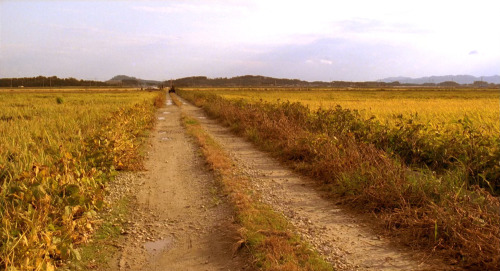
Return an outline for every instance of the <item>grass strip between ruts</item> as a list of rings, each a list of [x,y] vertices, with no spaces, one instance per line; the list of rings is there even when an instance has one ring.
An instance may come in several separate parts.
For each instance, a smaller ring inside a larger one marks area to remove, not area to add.
[[[251,187],[251,180],[239,173],[238,169],[228,155],[214,139],[205,131],[197,120],[183,113],[182,122],[188,134],[194,137],[209,168],[215,172],[215,176],[221,185],[236,213],[237,221],[240,225],[241,240],[236,246],[241,247],[246,247],[254,258],[254,266],[262,270],[333,270],[333,267],[326,262],[294,233],[292,225],[280,214],[274,211],[267,205],[258,200],[259,196]]]

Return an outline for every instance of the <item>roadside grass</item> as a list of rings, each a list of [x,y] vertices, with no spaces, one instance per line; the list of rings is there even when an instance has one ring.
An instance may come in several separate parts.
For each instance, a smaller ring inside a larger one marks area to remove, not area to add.
[[[7,270],[53,270],[57,268],[66,268],[68,263],[80,261],[81,255],[76,246],[87,243],[98,225],[96,211],[103,208],[104,188],[119,170],[136,170],[142,168],[141,148],[147,134],[146,130],[151,129],[154,123],[154,99],[157,93],[134,92],[114,93],[96,93],[92,92],[72,93],[20,93],[0,92],[0,106],[4,109],[0,113],[0,203],[0,266]]]
[[[365,144],[371,144],[413,168],[435,171],[439,176],[457,168],[466,173],[467,185],[478,185],[495,194],[500,195],[500,129],[498,99],[498,90],[492,89],[327,89],[300,90],[273,88],[259,89],[241,88],[211,89],[191,90],[200,93],[213,93],[231,101],[260,105],[266,104],[281,105],[303,105],[303,112],[307,111],[311,115],[303,124],[314,133],[324,133],[328,138],[340,134],[351,134],[356,140]]]
[[[206,92],[188,91],[179,90],[179,95],[204,108],[207,113],[231,128],[234,132],[247,138],[266,151],[285,162],[292,168],[325,184],[335,196],[354,208],[370,213],[385,223],[388,233],[401,237],[408,245],[426,249],[447,258],[452,258],[451,262],[469,268],[497,270],[500,264],[498,254],[500,250],[500,200],[467,179],[469,172],[460,167],[446,171],[439,175],[429,170],[407,167],[400,159],[355,136],[358,127],[362,127],[355,117],[347,110],[312,112],[309,108],[297,103],[250,103],[244,100],[231,101]],[[330,120],[329,116],[334,116],[334,121]],[[366,130],[368,135],[373,131]]]
[[[122,194],[120,198],[108,203],[106,210],[99,212],[100,217],[96,223],[96,230],[93,234],[93,238],[90,243],[85,244],[79,248],[81,252],[81,259],[74,264],[70,265],[70,270],[76,269],[81,270],[91,270],[97,267],[101,268],[110,268],[108,265],[111,259],[119,250],[116,244],[124,228],[124,224],[129,214],[131,206],[131,202],[130,195]],[[154,97],[153,103],[156,108],[160,108],[165,106],[166,96],[164,93],[160,93]],[[145,148],[144,140],[149,137],[150,130],[144,130],[141,138],[143,139],[137,152],[143,158]],[[121,185],[120,183],[110,185],[112,186]],[[116,180],[111,181],[116,183]]]
[[[178,99],[176,94],[174,93],[169,93],[170,96],[174,104],[179,107],[182,107],[182,102]]]
[[[253,256],[255,269],[264,270],[333,270],[330,264],[326,262],[294,233],[292,227],[282,215],[274,211],[268,206],[258,200],[259,196],[251,189],[250,180],[239,173],[237,168],[226,153],[203,129],[197,120],[183,114],[182,119],[184,125],[191,136],[195,138],[209,167],[215,174],[222,187],[223,192],[228,195],[229,201],[236,211],[237,220],[241,227],[239,231],[242,239],[237,245],[237,249],[245,246]]]
[[[115,243],[121,235],[122,230],[124,227],[124,219],[129,214],[130,206],[130,201],[128,197],[123,197],[109,206],[110,212],[100,212],[100,218],[97,224],[97,228],[93,235],[92,241],[80,247],[81,260],[69,265],[69,270],[91,270],[97,267],[106,267],[109,263],[111,259],[119,249],[115,244]]]

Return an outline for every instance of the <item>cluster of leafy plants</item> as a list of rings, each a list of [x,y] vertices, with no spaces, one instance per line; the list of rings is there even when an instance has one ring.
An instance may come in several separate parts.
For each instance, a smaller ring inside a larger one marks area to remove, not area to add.
[[[324,183],[348,204],[377,215],[394,234],[403,236],[412,245],[436,249],[451,256],[464,265],[486,268],[499,267],[497,253],[500,248],[499,231],[499,199],[478,185],[477,176],[490,176],[489,167],[474,162],[484,161],[485,156],[494,162],[498,151],[488,142],[478,143],[477,135],[464,133],[463,139],[454,139],[453,135],[437,137],[438,143],[433,143],[426,128],[407,119],[402,119],[400,125],[393,129],[387,128],[372,120],[364,120],[354,111],[339,108],[313,111],[299,103],[249,103],[245,100],[230,101],[209,93],[193,91],[179,91],[180,95],[203,107],[210,115],[217,118],[240,134],[245,136],[295,169]],[[478,144],[488,150],[487,154],[482,150],[473,152],[469,144]],[[415,165],[426,166],[416,171]],[[445,152],[440,156],[429,152]],[[424,168],[439,169],[439,173]]]
[[[347,136],[352,136],[356,141],[371,144],[402,161],[409,166],[429,169],[442,174],[448,171],[460,171],[465,173],[466,186],[478,185],[497,195],[500,191],[500,141],[500,137],[483,136],[479,131],[473,128],[471,120],[466,117],[455,122],[455,128],[448,126],[444,128],[419,122],[414,116],[405,117],[401,115],[397,116],[395,126],[382,125],[376,118],[363,119],[357,110],[344,109],[339,106],[329,110],[321,109],[312,113],[312,117],[303,124],[311,131],[317,133],[324,133],[330,136],[342,135]]]
[[[90,132],[88,136],[79,138],[79,148],[68,150],[63,144],[53,156],[53,164],[33,164],[32,168],[19,174],[6,166],[0,165],[0,199],[1,203],[0,208],[0,267],[9,270],[53,270],[68,260],[81,258],[75,245],[88,241],[97,223],[96,211],[103,206],[104,186],[118,170],[140,169],[142,165],[140,151],[146,132],[154,123],[154,106],[152,100],[123,108],[102,119],[98,128]]]

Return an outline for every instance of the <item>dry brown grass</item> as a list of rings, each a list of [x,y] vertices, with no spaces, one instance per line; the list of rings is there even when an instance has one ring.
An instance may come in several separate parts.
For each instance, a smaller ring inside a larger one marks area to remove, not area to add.
[[[182,102],[178,99],[176,94],[174,93],[170,93],[170,96],[173,102],[176,106],[180,107],[182,106]]]
[[[160,94],[156,96],[154,100],[154,104],[156,108],[161,108],[165,106],[166,99],[166,95],[165,95],[162,93],[160,93]]]
[[[351,206],[374,214],[384,222],[389,232],[400,236],[410,245],[436,252],[451,258],[455,263],[474,269],[498,269],[500,264],[498,254],[500,249],[499,200],[483,189],[476,186],[467,187],[461,172],[451,172],[446,175],[437,176],[431,172],[416,172],[395,160],[385,152],[372,145],[360,142],[348,133],[329,135],[311,129],[311,112],[307,108],[297,104],[286,103],[275,105],[265,103],[247,104],[243,101],[230,102],[219,97],[188,92],[179,92],[184,97],[202,107],[211,115],[232,128],[235,132],[248,138],[261,147],[287,163],[293,168],[326,184],[335,195]]]

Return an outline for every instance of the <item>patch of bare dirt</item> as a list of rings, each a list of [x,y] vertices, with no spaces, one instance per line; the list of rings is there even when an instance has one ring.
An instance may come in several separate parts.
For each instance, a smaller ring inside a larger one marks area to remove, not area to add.
[[[327,199],[326,195],[314,181],[302,177],[285,168],[266,154],[258,150],[250,143],[243,139],[233,135],[228,129],[221,126],[215,121],[208,119],[202,110],[189,104],[185,104],[182,109],[198,119],[215,140],[219,142],[245,174],[253,180],[254,189],[260,192],[263,201],[285,215],[304,239],[308,241],[318,252],[338,270],[438,270],[449,269],[438,260],[430,259],[421,253],[414,252],[404,247],[398,246],[375,232],[367,217],[354,214],[346,211],[334,203],[332,199]]]
[[[219,192],[213,177],[206,169],[193,143],[188,139],[180,122],[180,109],[172,104],[167,95],[167,106],[159,110],[157,114],[158,123],[151,137],[151,145],[145,165],[147,170],[127,179],[131,182],[118,189],[123,191],[114,192],[119,199],[120,193],[134,193],[131,214],[122,233],[122,240],[118,241],[119,252],[109,265],[109,270],[247,270],[249,266],[246,255],[234,252],[234,245],[238,240],[237,228],[233,219],[233,212]]]

